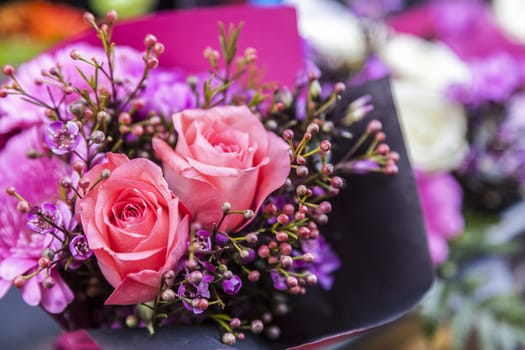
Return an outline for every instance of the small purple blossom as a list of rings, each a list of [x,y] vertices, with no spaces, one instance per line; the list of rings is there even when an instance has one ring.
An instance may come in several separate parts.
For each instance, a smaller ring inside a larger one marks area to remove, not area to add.
[[[88,243],[84,235],[77,235],[70,241],[69,245],[69,249],[74,259],[78,261],[83,261],[89,259],[93,255],[93,251],[89,248]]]
[[[350,0],[349,5],[352,11],[357,15],[362,17],[375,18],[380,18],[385,16],[392,12],[402,9],[404,5],[405,1],[403,0]]]
[[[348,170],[356,174],[364,174],[369,172],[376,171],[380,169],[380,167],[378,163],[369,159],[362,159],[364,160],[359,160],[353,161],[348,163]]]
[[[195,235],[194,244],[198,244],[198,250],[201,251],[210,251],[212,248],[212,244],[210,234],[208,231],[204,230],[198,230]]]
[[[520,86],[521,72],[521,68],[517,60],[508,54],[498,52],[481,59],[475,59],[469,63],[472,74],[472,81],[466,85],[452,85],[449,90],[448,95],[453,99],[463,103],[471,104],[477,106],[485,102],[505,102],[516,90]]]
[[[220,246],[224,246],[229,242],[228,237],[220,233],[217,233],[214,238],[216,244],[217,244]]]
[[[277,290],[283,291],[288,289],[288,286],[286,282],[286,277],[281,274],[276,270],[272,270],[270,273],[270,276],[272,280],[274,288]]]
[[[40,207],[41,208],[35,207],[29,212],[27,216],[27,227],[34,232],[42,234],[51,233],[57,233],[57,225],[59,228],[62,223],[62,217],[60,212],[59,212],[54,204],[48,202],[44,202]]]
[[[78,126],[76,123],[69,121],[64,124],[64,123],[60,121],[56,121],[49,124],[46,131],[44,136],[46,143],[53,152],[58,155],[62,155],[70,152],[75,150],[79,144],[81,137]]]
[[[323,236],[320,236],[316,239],[302,241],[301,246],[304,253],[311,253],[314,257],[314,262],[308,265],[308,270],[312,273],[317,276],[319,284],[324,290],[331,290],[334,280],[333,274],[341,265],[341,261],[326,241]]]
[[[368,81],[381,79],[387,76],[389,72],[386,66],[380,59],[375,56],[370,56],[366,61],[362,69],[353,76],[350,81],[350,84],[355,85],[360,85]]]
[[[187,310],[191,311],[195,314],[199,314],[205,311],[193,305],[193,300],[200,298],[210,298],[209,285],[213,280],[213,276],[205,272],[203,275],[202,280],[197,284],[186,282],[180,284],[178,288],[177,293],[178,297],[182,300],[183,305]]]
[[[231,295],[237,295],[240,290],[242,286],[242,281],[240,277],[236,275],[233,275],[232,278],[223,280],[222,284],[222,288],[226,294]]]

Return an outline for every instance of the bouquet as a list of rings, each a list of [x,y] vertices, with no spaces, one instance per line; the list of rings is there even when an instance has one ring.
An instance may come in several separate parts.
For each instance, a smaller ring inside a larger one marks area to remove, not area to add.
[[[146,328],[152,335],[158,327],[173,324],[190,324],[214,321],[221,331],[221,342],[230,345],[246,337],[246,333],[264,333],[273,340],[282,334],[275,320],[288,312],[292,301],[316,286],[330,291],[341,260],[331,246],[330,230],[324,230],[333,210],[331,202],[348,186],[349,174],[396,175],[400,156],[386,144],[381,121],[366,118],[373,108],[369,96],[361,96],[342,106],[338,102],[347,100],[343,82],[321,84],[318,71],[311,69],[302,73],[292,88],[265,82],[256,67],[257,51],[251,47],[240,53],[237,46],[243,25],[218,23],[220,51],[209,47],[202,50],[210,70],[190,73],[158,67],[166,47],[152,34],[145,35],[143,51],[118,45],[111,39],[118,15],[111,10],[101,24],[88,12],[83,17],[98,35],[99,47],[79,42],[39,57],[16,70],[7,64],[2,71],[9,78],[0,90],[1,161],[9,166],[0,178],[4,187],[0,242],[0,291],[3,295],[12,284],[20,290],[25,303],[39,306],[55,316],[65,328]],[[350,128],[355,122],[366,125],[353,134]]]

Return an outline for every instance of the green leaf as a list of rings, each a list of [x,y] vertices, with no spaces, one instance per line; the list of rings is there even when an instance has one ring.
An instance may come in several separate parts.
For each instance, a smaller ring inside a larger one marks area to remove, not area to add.
[[[465,349],[475,318],[474,306],[470,303],[464,303],[458,311],[454,316],[451,323],[452,329],[452,343],[454,349]]]

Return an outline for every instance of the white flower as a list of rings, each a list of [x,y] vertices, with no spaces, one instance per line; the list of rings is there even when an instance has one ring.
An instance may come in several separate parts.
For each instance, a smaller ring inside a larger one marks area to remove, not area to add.
[[[461,105],[448,101],[442,93],[423,84],[419,84],[406,80],[392,80],[392,90],[412,163],[414,167],[428,171],[448,171],[458,167],[469,149],[466,140],[467,123],[465,114]]]
[[[524,19],[525,11],[525,0],[493,0],[493,6],[495,17],[498,23],[511,38],[517,41],[525,42],[525,23]]]
[[[348,8],[335,2],[323,0],[286,0],[285,3],[296,7],[298,13],[299,29],[302,36],[318,51],[322,58],[330,67],[337,68],[345,65],[349,66],[357,64],[361,62],[365,59],[367,52],[367,48],[364,34],[360,27],[357,17],[351,14]]]
[[[448,87],[451,83],[468,83],[471,79],[471,74],[467,65],[454,53],[445,45],[440,42],[430,42],[411,35],[400,34],[394,36],[379,44],[378,52],[381,59],[388,67],[393,77],[412,80],[417,83],[424,84],[430,88],[442,91]]]

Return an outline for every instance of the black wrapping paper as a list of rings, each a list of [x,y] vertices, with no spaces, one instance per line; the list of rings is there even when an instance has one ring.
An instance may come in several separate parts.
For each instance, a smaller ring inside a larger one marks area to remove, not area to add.
[[[330,223],[322,229],[342,261],[342,267],[336,272],[334,287],[329,291],[324,291],[319,288],[310,288],[304,296],[295,297],[289,314],[277,320],[282,329],[282,338],[277,342],[248,336],[246,340],[239,341],[233,348],[220,343],[220,335],[216,328],[207,326],[173,327],[160,330],[150,339],[144,330],[90,330],[89,334],[103,349],[114,350],[131,348],[136,349],[278,349],[286,347],[321,348],[327,344],[342,341],[354,334],[398,318],[411,309],[431,286],[433,279],[433,267],[428,253],[425,231],[415,183],[408,159],[390,90],[389,82],[387,78],[348,88],[339,107],[338,114],[343,115],[349,102],[365,94],[371,95],[374,109],[366,119],[353,132],[358,132],[365,128],[368,120],[375,119],[381,120],[390,148],[400,153],[399,174],[392,176],[379,175],[356,175],[349,178],[345,189],[333,202],[334,208]]]

